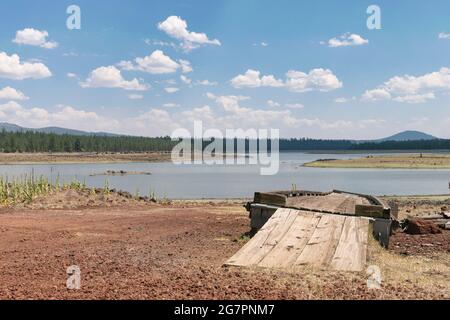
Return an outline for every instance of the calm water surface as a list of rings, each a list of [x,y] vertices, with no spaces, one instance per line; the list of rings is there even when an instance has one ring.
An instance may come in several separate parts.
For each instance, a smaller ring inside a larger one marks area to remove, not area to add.
[[[85,182],[92,187],[104,187],[106,179],[110,187],[128,191],[134,194],[137,190],[142,195],[147,195],[152,191],[159,197],[165,197],[173,199],[214,198],[234,198],[251,197],[255,191],[265,191],[285,189],[291,189],[294,183],[298,189],[306,189],[322,191],[336,189],[381,195],[390,194],[404,195],[413,194],[444,194],[449,192],[450,170],[369,169],[339,169],[311,168],[301,167],[303,163],[323,158],[343,159],[364,156],[369,154],[319,154],[297,153],[281,153],[280,158],[280,169],[278,174],[273,176],[260,176],[260,167],[252,165],[217,166],[187,165],[177,166],[170,163],[135,163],[113,164],[62,164],[16,165],[0,165],[0,175],[11,177],[19,177],[32,172],[36,175],[44,175],[55,181],[58,176],[61,181],[69,182],[75,178]],[[103,173],[109,170],[117,170],[151,172],[153,175],[95,176],[90,175]]]

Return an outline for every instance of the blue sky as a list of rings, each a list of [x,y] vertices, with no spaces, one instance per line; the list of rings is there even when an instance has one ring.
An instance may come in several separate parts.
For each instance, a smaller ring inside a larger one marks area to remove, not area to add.
[[[57,125],[77,129],[153,136],[170,134],[180,126],[192,130],[194,120],[202,120],[206,128],[279,128],[283,137],[351,138],[363,139],[380,137],[409,129],[421,130],[450,139],[450,19],[450,1],[435,1],[431,4],[423,1],[224,1],[51,1],[4,1],[0,2],[0,102],[0,120],[32,127]],[[66,8],[74,3],[81,8],[81,30],[69,30],[66,26]],[[368,5],[377,4],[381,10],[381,30],[369,30],[366,25]]]

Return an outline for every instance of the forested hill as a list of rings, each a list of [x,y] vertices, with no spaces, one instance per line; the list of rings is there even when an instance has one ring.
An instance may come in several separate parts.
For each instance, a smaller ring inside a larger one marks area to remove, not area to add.
[[[25,132],[7,132],[4,130],[0,132],[0,152],[133,152],[156,151],[171,151],[176,142],[171,141],[170,137],[162,137],[152,138],[128,136],[115,136],[77,135],[46,133],[29,131]]]
[[[23,132],[8,132],[4,130],[0,132],[0,152],[112,152],[124,152],[169,151],[179,142],[172,141],[170,137],[159,137],[151,138],[145,137],[123,136],[74,135],[37,132],[33,131]],[[313,151],[338,150],[342,151],[361,150],[431,150],[446,149],[450,150],[450,140],[439,139],[429,140],[405,141],[358,142],[347,140],[328,140],[306,139],[281,139],[279,144],[281,151]],[[206,145],[210,142],[203,142]]]

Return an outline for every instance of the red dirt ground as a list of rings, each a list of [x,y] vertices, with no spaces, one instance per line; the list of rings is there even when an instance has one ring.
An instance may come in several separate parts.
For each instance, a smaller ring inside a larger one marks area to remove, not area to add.
[[[142,206],[124,205],[111,208],[52,210],[19,208],[15,209],[0,209],[0,299],[364,299],[443,298],[446,294],[438,290],[430,290],[411,283],[394,283],[384,284],[381,290],[367,290],[365,273],[310,272],[295,274],[280,272],[222,267],[223,262],[237,251],[244,243],[242,235],[249,230],[248,215],[238,203],[204,204],[173,204],[169,206],[153,205]],[[66,289],[66,268],[77,264],[81,269],[81,290]]]

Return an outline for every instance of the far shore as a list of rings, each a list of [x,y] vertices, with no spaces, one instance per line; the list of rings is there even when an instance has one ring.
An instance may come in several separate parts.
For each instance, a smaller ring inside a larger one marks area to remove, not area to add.
[[[46,164],[50,163],[61,164],[100,163],[117,163],[140,162],[168,162],[171,158],[171,152],[144,152],[142,153],[0,153],[0,165],[17,164]]]
[[[352,159],[321,159],[303,164],[305,167],[324,168],[364,168],[387,169],[450,169],[450,154],[438,153],[422,153],[415,153],[381,156],[372,156],[360,157]]]

